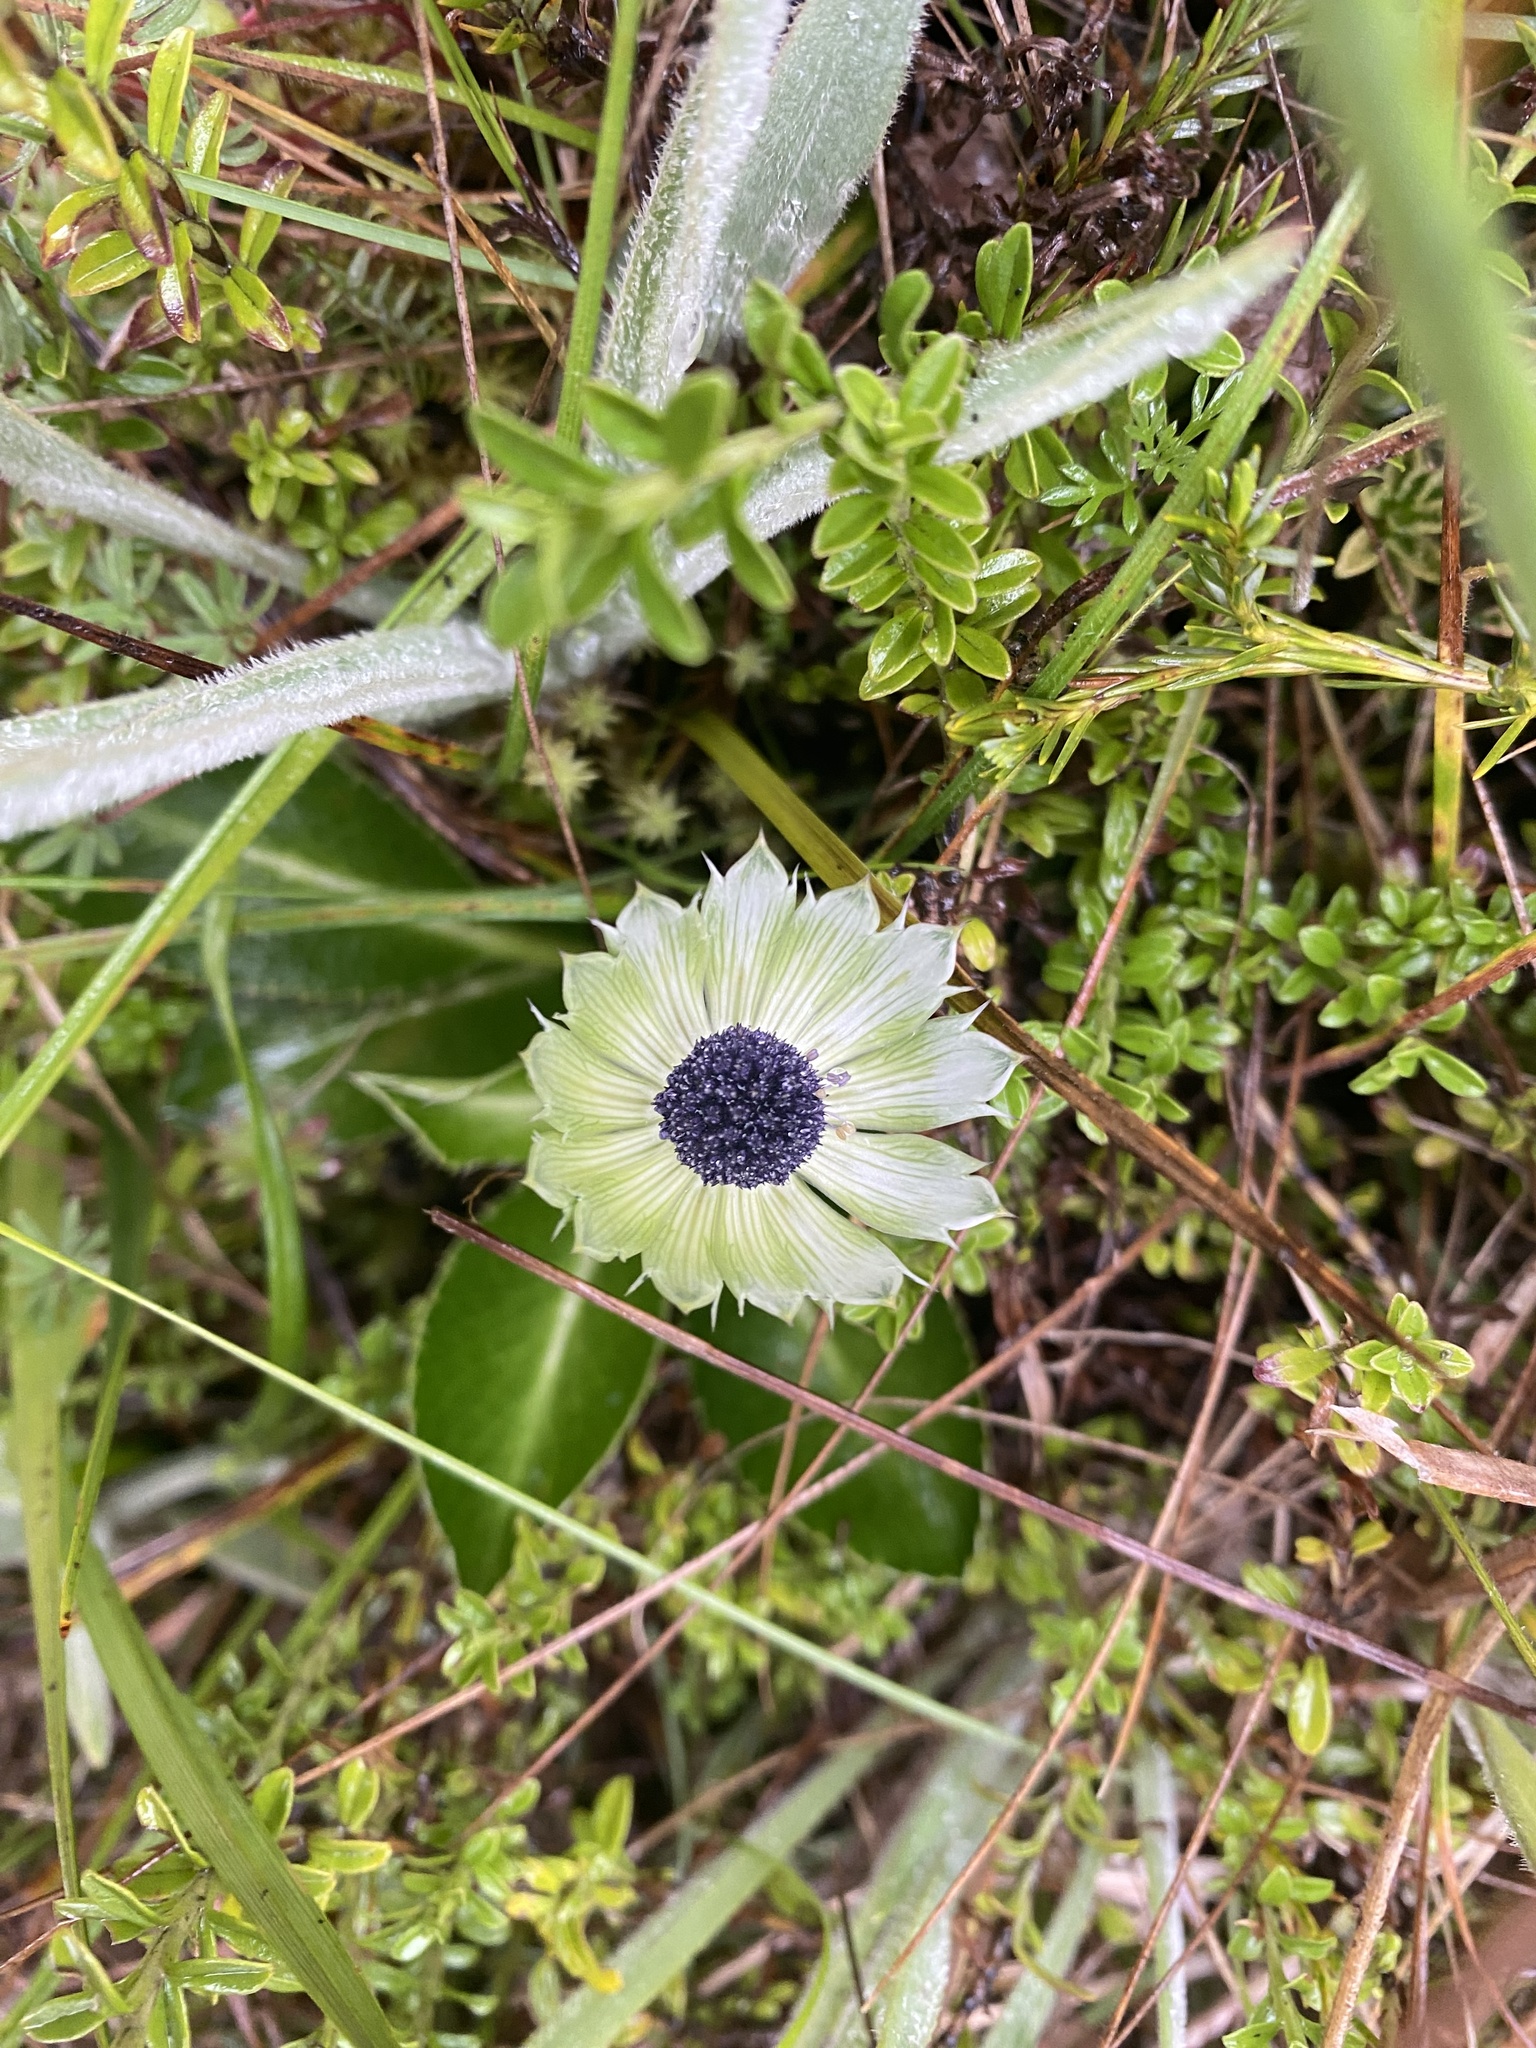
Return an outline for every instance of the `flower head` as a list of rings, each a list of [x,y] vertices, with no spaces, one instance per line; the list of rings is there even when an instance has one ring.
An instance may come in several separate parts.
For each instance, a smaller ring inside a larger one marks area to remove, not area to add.
[[[524,1055],[541,1108],[527,1178],[538,1193],[573,1218],[578,1248],[598,1258],[642,1257],[645,1273],[683,1311],[715,1303],[723,1290],[787,1318],[808,1298],[826,1306],[884,1303],[895,1295],[905,1270],[886,1238],[941,1240],[998,1212],[997,1195],[971,1156],[921,1133],[991,1112],[1015,1057],[958,1016],[937,1016],[954,967],[954,932],[928,924],[881,928],[877,902],[867,881],[816,897],[792,879],[761,841],[686,908],[641,889],[606,934],[608,950],[567,960],[564,1013],[538,1035]]]

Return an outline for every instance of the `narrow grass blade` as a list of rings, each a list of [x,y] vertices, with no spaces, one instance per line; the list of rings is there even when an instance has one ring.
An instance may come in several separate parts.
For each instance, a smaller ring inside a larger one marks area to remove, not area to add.
[[[1140,1744],[1132,1769],[1132,1794],[1151,1911],[1155,1912],[1166,1897],[1179,1861],[1178,1782],[1167,1751],[1154,1742]],[[1184,1966],[1185,1932],[1182,1907],[1176,1899],[1165,1916],[1153,1957],[1158,1979],[1165,1979],[1157,1995],[1158,2048],[1185,2048],[1188,2030],[1188,1987]]]
[[[960,462],[993,451],[1017,435],[1105,397],[1141,373],[1175,357],[1193,357],[1212,345],[1237,314],[1295,265],[1300,253],[1300,237],[1288,231],[1259,236],[1219,263],[1142,287],[1128,295],[1046,323],[1014,344],[987,351],[966,389],[962,421],[941,452],[941,461]]]
[[[582,418],[581,392],[595,359],[608,280],[641,13],[641,0],[617,0],[582,250],[580,275],[572,308],[554,438],[564,446],[575,447],[581,438]]]
[[[787,20],[787,0],[716,0],[709,46],[673,122],[646,204],[630,238],[601,357],[600,375],[652,405],[663,405],[696,355],[704,331],[723,227],[767,103],[772,60]]]
[[[475,77],[449,29],[435,0],[424,0],[424,16],[430,32],[452,75],[460,102],[469,112],[484,142],[515,191],[525,191],[522,168],[511,145],[494,96],[486,91]],[[433,89],[440,101],[442,97],[440,82],[434,79]]]
[[[1095,1887],[1107,1853],[1096,1845],[1082,1844],[1072,1875],[1058,1899],[1032,1968],[1026,1963],[1025,1972],[1010,1994],[988,2036],[989,2048],[1037,2048],[1059,1995],[1053,1980],[1070,1978],[1081,1944],[1093,1917]]]
[[[664,1568],[605,1533],[425,1442],[399,1426],[355,1405],[323,1385],[308,1382],[261,1356],[149,1298],[121,1286],[1,1221],[0,1240],[20,1247],[120,1297],[385,1442],[503,1502],[650,1582],[664,1576]],[[675,1588],[680,1597],[828,1675],[950,1732],[980,1737],[990,1744],[1018,1750],[1019,1738],[823,1648],[705,1586],[686,1581]]]
[[[252,1922],[352,2048],[397,2048],[393,2032],[334,1928],[300,1886],[279,1849],[229,1779],[190,1702],[176,1689],[94,1545],[87,1553],[80,1579],[82,1611],[123,1713],[161,1791],[176,1816]]]
[[[238,67],[374,91],[382,96],[425,98],[425,82],[419,71],[298,51],[270,51],[250,49],[240,51]],[[502,118],[578,149],[591,151],[596,140],[592,130],[538,107],[497,95],[493,104]],[[459,87],[450,81],[437,81],[438,100],[457,105],[466,104]],[[219,61],[210,51],[199,60],[210,64]]]
[[[1389,0],[1322,0],[1310,10],[1310,35],[1325,89],[1370,180],[1372,226],[1413,353],[1445,408],[1448,423],[1501,557],[1507,562],[1525,617],[1536,617],[1536,400],[1518,302],[1496,278],[1488,259],[1497,246],[1466,186],[1454,99],[1435,70],[1432,12],[1407,10]]]
[[[70,1070],[75,1057],[143,970],[225,876],[274,814],[338,741],[335,733],[321,730],[295,739],[263,762],[219,819],[213,824],[84,989],[28,1066],[0,1097],[0,1155],[8,1151],[42,1103]]]
[[[446,239],[351,215],[242,185],[178,170],[177,181],[190,192],[309,226],[337,236],[446,263],[452,260]],[[569,291],[574,283],[568,271],[554,263],[504,257],[506,268],[521,281]],[[494,275],[494,268],[479,250],[468,244],[460,250],[463,267]]]
[[[984,1836],[1013,1787],[1015,1765],[970,1739],[946,1744],[882,1848],[851,1925],[863,1984],[874,1986],[921,1927]],[[950,1923],[947,1916],[937,1919],[926,1938],[876,2001],[872,2014],[882,2048],[925,2048],[941,2017],[950,1955]],[[804,1999],[796,2016],[797,2048],[855,2048],[867,2038],[844,1945],[835,1942],[825,1987]],[[1015,1645],[996,1653],[966,1692],[970,1706],[1011,1700],[1004,1724],[1016,1728],[1024,1719],[1020,1695],[1035,1677],[1036,1667],[1030,1648]]]
[[[587,922],[587,905],[577,890],[527,888],[461,892],[454,891],[388,892],[337,901],[308,896],[288,907],[237,910],[232,935],[297,933],[323,929],[351,930],[408,927],[432,929],[464,941],[468,930],[489,958],[527,958],[526,946],[510,933],[497,936],[495,927],[550,924],[579,926]],[[87,926],[22,942],[9,952],[13,961],[53,964],[98,957],[112,951],[122,934],[119,926]],[[623,907],[629,892],[600,888],[593,893],[597,915],[612,919]],[[36,878],[28,876],[27,886],[36,888]]]
[[[292,736],[359,715],[422,718],[506,696],[511,684],[510,660],[471,625],[388,629],[293,648],[223,673],[209,682],[173,680],[140,691],[0,722],[0,838],[9,838],[144,795],[148,791],[269,750]]]
[[[59,1598],[59,1632],[67,1637],[71,1626],[78,1575],[106,1471],[137,1315],[130,1302],[114,1296],[110,1304],[104,1350],[102,1383],[78,1497]],[[154,1182],[149,1160],[110,1120],[103,1120],[102,1155],[110,1236],[110,1269],[113,1278],[135,1289],[142,1287],[147,1270],[154,1205]]]
[[[228,950],[237,899],[227,894],[213,897],[204,908],[202,920],[202,959],[205,977],[245,1096],[253,1135],[269,1307],[268,1348],[275,1360],[291,1371],[303,1372],[307,1345],[308,1294],[296,1187],[278,1126],[241,1036],[229,984]]]
[[[611,2048],[633,2019],[692,1963],[748,1901],[879,1761],[890,1738],[871,1730],[867,1739],[853,1738],[794,1787],[770,1812],[753,1823],[736,1842],[707,1863],[620,1945],[610,1962],[622,1979],[622,1990],[604,1995],[584,1986],[567,1998],[554,2017],[538,2029],[525,2048]]]
[[[743,294],[754,276],[781,287],[791,282],[831,232],[880,149],[905,87],[926,6],[921,0],[804,0],[775,62],[765,112],[740,173],[735,196],[721,235],[713,292],[700,352],[708,353],[738,330]]]
[[[7,1257],[5,1315],[13,1399],[7,1445],[20,1492],[28,1578],[44,1710],[46,1748],[59,1866],[67,1893],[78,1887],[66,1696],[65,1648],[58,1626],[62,1562],[62,1493],[60,1401],[88,1341],[79,1288],[59,1285],[60,1274],[12,1244]],[[50,1237],[57,1236],[62,1221],[64,1133],[56,1126],[44,1124],[9,1162],[7,1209]]]
[[[821,881],[833,888],[860,881],[868,872],[865,865],[734,728],[714,712],[696,712],[678,721],[679,725],[783,835]]]

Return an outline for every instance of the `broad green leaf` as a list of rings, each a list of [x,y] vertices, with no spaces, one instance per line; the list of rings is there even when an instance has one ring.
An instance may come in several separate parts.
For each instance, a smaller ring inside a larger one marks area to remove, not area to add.
[[[1000,449],[1013,438],[1109,395],[1139,374],[1174,357],[1199,351],[1223,331],[1233,317],[1296,264],[1298,237],[1287,231],[1262,235],[1213,265],[1143,286],[1125,296],[1040,325],[1014,343],[985,351],[965,391],[961,422],[941,452],[941,460],[952,464]]]
[[[415,1363],[416,1429],[424,1440],[542,1500],[557,1504],[568,1498],[608,1454],[633,1413],[649,1375],[655,1347],[649,1335],[553,1285],[469,1246],[457,1245],[446,1254],[422,1330]],[[431,1469],[427,1477],[435,1509],[455,1552],[461,1579],[474,1590],[489,1591],[504,1573],[511,1558],[514,1517],[510,1509]],[[568,1231],[557,1238],[558,1215],[528,1189],[519,1189],[483,1217],[483,1227],[562,1268],[622,1293],[624,1282],[614,1270],[572,1250]]]
[[[251,207],[242,218],[238,247],[239,263],[258,273],[279,232],[279,219],[275,214]],[[302,166],[292,161],[279,164],[262,179],[262,190],[285,198],[297,181]]]
[[[55,71],[47,86],[48,113],[58,144],[80,176],[92,181],[115,181],[121,164],[108,120],[87,84],[77,74],[63,67]]]
[[[195,40],[195,30],[188,22],[166,38],[157,51],[150,73],[147,108],[146,134],[149,150],[168,163],[171,159],[179,130]]]
[[[864,1556],[907,1570],[955,1577],[970,1556],[978,1515],[978,1496],[965,1485],[890,1452],[805,1513],[806,1522],[830,1534],[846,1529],[848,1542]],[[959,1382],[972,1362],[952,1309],[942,1298],[930,1305],[921,1336],[910,1341],[886,1377],[869,1412],[898,1427],[914,1410]],[[766,1495],[773,1481],[788,1403],[703,1364],[693,1365],[695,1383],[708,1420],[735,1445],[768,1436],[740,1460],[744,1475]],[[722,1349],[784,1377],[791,1390],[801,1371],[816,1318],[808,1310],[792,1325],[752,1307],[743,1312],[722,1304],[710,1335]],[[851,1406],[880,1362],[883,1348],[867,1330],[841,1319],[825,1336],[812,1384],[817,1390]],[[921,1439],[955,1458],[979,1465],[983,1447],[978,1423],[947,1417],[920,1431]],[[793,1471],[798,1477],[831,1435],[831,1425],[804,1417],[797,1432]],[[865,1448],[855,1437],[834,1456],[834,1466]],[[708,1317],[694,1322],[708,1332]]]
[[[698,352],[717,278],[721,236],[768,102],[770,71],[788,13],[787,0],[716,0],[708,46],[674,118],[649,195],[629,241],[599,361],[599,374],[649,404],[661,404],[672,393]]]
[[[1536,1758],[1502,1717],[1481,1706],[1470,1710],[1480,1739],[1485,1778],[1503,1816],[1519,1844],[1528,1867],[1536,1868]]]
[[[879,150],[907,83],[914,48],[925,13],[924,0],[869,0],[851,18],[846,0],[804,0],[774,62],[765,109],[740,168],[712,270],[706,319],[695,352],[706,356],[739,330],[743,294],[754,277],[782,287],[795,278],[836,225]]]
[[[297,1882],[290,1866],[227,1775],[190,1701],[178,1692],[94,1546],[87,1552],[80,1579],[82,1610],[122,1711],[167,1804],[257,1930],[352,2048],[397,2048],[394,2034],[337,1933]]]
[[[726,1927],[743,1905],[764,1885],[885,1754],[877,1723],[866,1741],[853,1741],[820,1765],[676,1891],[616,1949],[611,1961],[623,1984],[619,1991],[603,1994],[584,1986],[567,1997],[555,2016],[538,2029],[525,2048],[611,2048],[633,2019],[664,1991]]]
[[[1522,307],[1489,271],[1496,232],[1482,217],[1465,181],[1461,108],[1427,10],[1406,10],[1389,0],[1316,0],[1310,11],[1310,37],[1325,93],[1370,181],[1372,234],[1399,304],[1408,342],[1445,410],[1499,555],[1508,563],[1526,618],[1536,616],[1536,392],[1532,388]]]
[[[115,289],[145,274],[151,267],[128,234],[120,230],[113,230],[87,243],[74,258],[66,275],[65,288],[70,297],[78,299]]]
[[[537,1101],[520,1061],[500,1072],[462,1080],[357,1072],[350,1076],[353,1085],[382,1107],[430,1160],[455,1169],[525,1162],[528,1154]]]
[[[237,263],[222,279],[222,288],[225,301],[240,328],[258,343],[275,351],[286,351],[291,347],[292,335],[286,314],[274,295],[253,271]]]
[[[142,151],[134,150],[117,179],[118,214],[134,246],[147,262],[156,266],[169,265],[173,259],[170,226],[160,194],[150,174],[150,161]]]
[[[214,91],[196,112],[188,128],[180,181],[185,189],[193,193],[193,208],[206,221],[209,217],[208,196],[197,192],[195,181],[200,178],[217,178],[231,104],[230,96],[224,91]]]

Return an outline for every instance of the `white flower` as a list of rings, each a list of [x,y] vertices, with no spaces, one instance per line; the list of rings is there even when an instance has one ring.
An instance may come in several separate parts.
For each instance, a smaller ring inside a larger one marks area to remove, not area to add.
[[[879,907],[867,881],[816,897],[800,889],[761,841],[687,908],[640,889],[606,935],[609,950],[566,960],[563,1018],[545,1026],[524,1055],[541,1108],[527,1179],[539,1194],[573,1218],[578,1250],[606,1260],[641,1256],[647,1276],[682,1311],[716,1303],[722,1290],[789,1318],[807,1297],[825,1306],[884,1303],[895,1295],[905,1270],[884,1237],[941,1240],[998,1212],[997,1194],[970,1156],[920,1133],[990,1113],[1015,1057],[958,1016],[936,1016],[954,967],[955,933],[929,924],[879,928]]]

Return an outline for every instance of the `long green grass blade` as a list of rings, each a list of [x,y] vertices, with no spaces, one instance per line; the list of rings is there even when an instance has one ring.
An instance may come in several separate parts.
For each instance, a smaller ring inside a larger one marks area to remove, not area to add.
[[[339,736],[328,729],[298,735],[265,760],[100,968],[29,1065],[0,1098],[0,1154],[5,1154],[40,1106],[69,1072],[75,1057],[141,973],[210,894],[278,810],[336,744]]]
[[[11,1245],[6,1263],[6,1322],[13,1400],[8,1439],[10,1457],[20,1492],[28,1578],[44,1710],[46,1748],[59,1865],[66,1891],[75,1892],[78,1882],[66,1699],[65,1647],[58,1625],[63,1543],[60,1401],[84,1349],[85,1333],[76,1291],[60,1289],[58,1273],[41,1266],[36,1255]],[[62,1222],[64,1134],[57,1126],[42,1123],[9,1161],[7,1210],[52,1237]],[[71,1314],[70,1293],[77,1297]]]
[[[308,1382],[259,1354],[102,1275],[1,1221],[0,1240],[22,1248],[138,1307],[331,1412],[358,1428],[504,1503],[650,1582],[664,1575],[662,1567],[611,1536],[425,1442],[399,1426],[352,1403],[325,1386]],[[683,1580],[676,1589],[680,1597],[828,1675],[950,1732],[984,1737],[988,1742],[1018,1749],[1019,1739],[805,1639],[707,1587]]]
[[[324,56],[302,51],[242,51],[240,65],[328,83],[375,89],[384,94],[425,98],[425,81],[419,72],[391,66]],[[591,150],[595,140],[593,131],[540,108],[497,95],[493,105],[503,118],[579,149]],[[458,86],[450,81],[437,81],[438,99],[460,106],[466,104]],[[199,56],[199,62],[211,64],[225,60],[210,52]]]
[[[823,883],[836,888],[862,880],[869,872],[865,864],[817,814],[797,796],[764,758],[731,726],[714,712],[698,712],[679,720],[680,728],[712,759],[783,836]]]
[[[588,915],[584,898],[575,890],[530,887],[473,891],[383,892],[333,901],[307,896],[286,907],[236,909],[231,936],[270,935],[328,929],[373,929],[406,926],[449,931],[461,937],[466,927],[483,932],[501,925],[583,925]],[[121,926],[86,926],[21,942],[8,953],[12,960],[27,959],[38,965],[97,957],[112,951],[121,937]],[[597,915],[610,919],[622,909],[628,893],[599,887],[593,892]],[[487,946],[493,957],[521,957],[509,940],[507,946]],[[32,887],[32,878],[22,877],[19,886]],[[175,943],[190,942],[184,933]]]
[[[581,269],[572,309],[554,437],[563,445],[574,447],[580,440],[582,416],[582,387],[592,371],[603,314],[621,179],[641,12],[641,0],[618,0],[582,247]]]
[[[297,1190],[277,1122],[245,1047],[236,1016],[229,981],[228,950],[237,901],[231,893],[211,897],[202,916],[202,957],[204,972],[227,1045],[245,1096],[253,1134],[269,1306],[268,1347],[274,1359],[291,1371],[303,1372],[307,1344],[308,1298]]]
[[[114,1297],[111,1302],[105,1339],[102,1384],[78,1496],[59,1597],[59,1631],[67,1635],[72,1619],[77,1579],[107,1467],[137,1314],[130,1302]],[[149,1158],[107,1119],[102,1130],[102,1158],[109,1220],[111,1276],[129,1287],[142,1287],[147,1269],[154,1209],[154,1181]]]
[[[432,37],[450,69],[460,102],[469,112],[484,142],[515,191],[522,192],[526,190],[522,168],[511,145],[494,96],[479,84],[448,27],[435,0],[423,0],[423,13]],[[440,100],[443,96],[439,81],[434,79],[434,88]]]
[[[87,1552],[80,1578],[81,1609],[124,1716],[171,1810],[249,1918],[352,2048],[398,2048],[393,2032],[333,1926],[301,1888],[287,1862],[226,1773],[191,1704],[175,1687],[94,1545]]]
[[[446,263],[452,259],[446,239],[336,211],[231,182],[178,170],[178,182],[191,192],[315,228],[337,236]],[[511,273],[523,281],[561,290],[572,290],[573,281],[568,271],[554,264],[507,256],[503,260]],[[477,248],[465,243],[460,252],[463,267],[494,275],[494,268]]]
[[[636,2016],[688,1967],[734,1916],[880,1759],[889,1740],[872,1730],[868,1740],[855,1740],[840,1748],[692,1878],[620,1945],[610,1961],[622,1979],[622,1990],[604,1994],[583,1986],[566,1999],[556,2014],[533,2034],[526,2048],[610,2048]]]
[[[1327,94],[1369,179],[1373,233],[1391,282],[1412,354],[1445,407],[1450,430],[1527,619],[1536,618],[1536,394],[1518,303],[1495,276],[1489,258],[1497,245],[1466,185],[1452,82],[1437,68],[1432,9],[1408,10],[1390,0],[1322,0],[1311,9],[1310,34]]]

